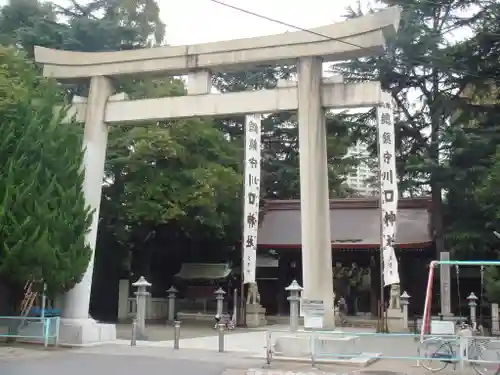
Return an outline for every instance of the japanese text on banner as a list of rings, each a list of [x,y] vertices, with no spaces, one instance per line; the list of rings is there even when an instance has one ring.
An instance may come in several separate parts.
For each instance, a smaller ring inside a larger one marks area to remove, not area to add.
[[[245,123],[245,165],[244,169],[245,175],[244,198],[243,237],[243,271],[244,283],[255,283],[256,273],[257,243],[259,212],[260,186],[261,164],[261,115],[247,115]]]
[[[384,282],[384,286],[400,283],[398,268],[398,264],[394,249],[396,238],[398,195],[396,168],[395,141],[394,122],[391,102],[387,102],[380,105],[377,110],[378,128],[379,156],[381,215],[381,226],[382,230],[381,237],[381,242]]]

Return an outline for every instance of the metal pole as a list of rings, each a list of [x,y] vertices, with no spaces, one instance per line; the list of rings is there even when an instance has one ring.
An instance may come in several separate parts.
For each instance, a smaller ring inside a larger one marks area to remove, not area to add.
[[[130,345],[132,346],[136,346],[137,327],[137,320],[135,317],[132,322],[132,334],[131,341]]]
[[[179,321],[174,321],[174,349],[179,349],[180,333],[180,326],[181,322]]]
[[[225,324],[223,323],[219,323],[218,326],[218,351],[220,352],[224,352],[224,328]]]
[[[45,282],[43,285],[42,299],[41,304],[41,315],[42,321],[45,317],[46,301],[46,297],[47,285]]]
[[[316,362],[316,337],[314,333],[314,331],[311,335],[311,364],[313,369],[318,369]]]
[[[272,359],[272,344],[271,331],[267,331],[266,334],[266,363],[269,367],[271,365]]]
[[[234,288],[233,293],[233,313],[231,319],[234,324],[233,328],[236,327],[237,322],[238,318],[237,319],[238,311],[238,289],[236,288]]]
[[[424,335],[430,332],[429,325],[431,306],[432,291],[435,263],[431,261],[430,265],[426,290],[426,295],[424,303],[424,311],[423,315],[420,336],[420,342],[422,343],[424,339]]]
[[[50,325],[51,321],[50,318],[43,321],[44,335],[44,347],[46,348],[48,345],[49,338],[50,332]]]
[[[60,318],[61,317],[57,316],[55,322],[56,322],[55,333],[55,342],[54,344],[56,347],[59,346],[59,336],[60,322]]]

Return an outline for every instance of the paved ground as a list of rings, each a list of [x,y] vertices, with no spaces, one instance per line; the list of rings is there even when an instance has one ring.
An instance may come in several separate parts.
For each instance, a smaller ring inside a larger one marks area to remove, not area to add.
[[[408,360],[383,359],[363,369],[345,366],[319,365],[319,369],[313,369],[309,363],[281,363],[274,360],[270,368],[264,368],[264,346],[266,342],[266,332],[261,330],[235,330],[225,337],[226,353],[219,353],[217,333],[205,324],[199,325],[186,325],[182,327],[181,335],[180,350],[173,350],[172,328],[164,326],[149,326],[149,334],[157,341],[140,342],[134,347],[130,347],[130,339],[126,335],[130,326],[118,326],[118,331],[122,339],[113,344],[77,349],[45,349],[34,346],[23,346],[19,345],[14,347],[0,346],[0,375],[89,375],[107,375],[113,371],[124,375],[154,375],[158,374],[187,375],[195,374],[206,375],[275,375],[314,374],[363,375],[362,370],[377,371],[393,371],[410,375],[418,375],[431,374],[424,369],[415,367],[416,361],[409,358],[415,357],[417,344],[412,337],[384,337],[364,336],[367,330],[350,330],[349,334],[361,334],[358,346],[359,351],[383,352],[385,356],[409,356]],[[450,375],[455,374],[470,375],[475,372],[468,366],[463,374],[454,371],[451,365],[440,373],[440,375]],[[285,327],[267,327],[275,330],[273,337],[280,335]]]
[[[157,357],[155,358],[139,356],[126,356],[100,355],[68,353],[64,355],[53,355],[40,359],[27,359],[20,361],[12,361],[0,362],[0,373],[8,375],[86,375],[90,374],[101,375],[106,375],[116,373],[123,375],[135,375],[142,374],[155,375],[176,374],[191,375],[219,375],[224,371],[225,367],[223,363],[208,363],[201,361],[197,361],[178,359],[165,359]]]
[[[0,374],[17,375],[106,375],[117,372],[121,375],[136,375],[140,374],[155,375],[163,374],[182,375],[290,375],[323,374],[348,375],[362,375],[362,371],[388,371],[402,373],[409,375],[421,375],[430,374],[425,369],[413,367],[406,361],[382,360],[365,369],[343,366],[331,366],[321,365],[315,370],[308,364],[286,363],[273,363],[271,368],[264,368],[262,360],[251,359],[240,353],[221,353],[205,350],[188,349],[176,351],[158,347],[132,347],[120,345],[106,345],[106,346],[78,349],[42,350],[30,348],[0,348]],[[461,374],[450,367],[439,373],[443,375]],[[468,367],[463,375],[473,375],[472,370]]]

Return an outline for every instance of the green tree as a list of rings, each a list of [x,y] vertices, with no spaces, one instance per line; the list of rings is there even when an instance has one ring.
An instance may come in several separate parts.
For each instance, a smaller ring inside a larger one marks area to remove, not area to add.
[[[83,175],[80,168],[83,160],[80,128],[73,123],[63,122],[64,112],[54,114],[54,105],[63,103],[60,92],[54,83],[40,78],[34,66],[25,59],[23,55],[10,48],[0,47],[0,116],[2,123],[0,130],[0,162],[2,173],[0,190],[0,275],[15,286],[30,280],[47,282],[50,293],[56,293],[70,288],[80,280],[88,264],[90,253],[84,239],[91,221],[91,213],[85,205],[82,189]]]
[[[438,1],[416,0],[382,0],[383,5],[398,5],[403,9],[402,18],[397,35],[388,41],[388,53],[380,57],[359,59],[345,64],[338,65],[334,68],[343,73],[347,81],[355,82],[367,80],[379,80],[383,88],[390,93],[395,104],[395,125],[398,175],[401,194],[430,193],[432,198],[433,229],[437,252],[445,251],[445,230],[443,220],[444,203],[443,194],[452,183],[447,156],[449,152],[449,135],[457,125],[453,117],[456,111],[456,103],[467,83],[459,73],[461,66],[452,56],[458,42],[453,36],[454,31],[474,24],[481,15],[482,9],[476,9],[471,1],[463,0]],[[358,137],[371,146],[372,153],[376,153],[376,130],[373,125],[373,112],[358,117]],[[349,17],[358,16],[363,12],[359,9],[349,9]]]
[[[458,108],[455,118],[458,125],[451,134],[450,141],[450,178],[453,182],[448,190],[448,201],[447,214],[449,218],[448,238],[460,256],[478,259],[496,259],[495,251],[498,247],[498,241],[492,234],[492,230],[499,230],[500,222],[498,218],[496,188],[493,184],[498,170],[498,156],[497,151],[500,140],[498,124],[500,120],[500,92],[498,88],[500,80],[500,69],[498,63],[500,56],[498,41],[500,14],[500,4],[495,3],[481,4],[481,18],[473,24],[473,36],[456,46],[451,56],[459,65],[462,71],[467,72],[461,78],[467,88],[458,102]]]
[[[464,229],[464,233],[468,234],[468,237],[464,239],[464,243],[469,245],[476,246],[482,255],[481,259],[489,259],[500,260],[500,254],[498,250],[498,238],[492,235],[493,230],[500,231],[500,195],[498,188],[500,181],[500,147],[497,147],[497,151],[491,158],[491,164],[486,173],[483,173],[483,178],[481,182],[476,182],[473,186],[474,190],[473,199],[469,199],[469,205],[476,215],[481,214],[482,229],[474,224],[469,215],[460,221],[471,224],[471,228]],[[494,266],[486,267],[484,278],[486,296],[490,302],[500,303],[500,267]]]
[[[52,48],[93,52],[100,51],[111,51],[138,48],[162,44],[165,32],[165,26],[160,19],[158,3],[154,0],[95,0],[88,2],[71,1],[69,6],[63,7],[52,2],[42,2],[38,0],[11,0],[9,4],[2,7],[0,13],[0,43],[22,49],[32,58],[35,44]]]
[[[299,149],[298,128],[296,114],[292,112],[285,112],[271,114],[262,120],[262,164],[261,197],[265,199],[300,199],[299,161]],[[329,114],[327,118],[327,144],[330,197],[346,197],[355,193],[344,184],[345,177],[356,163],[354,159],[345,157],[348,147],[352,145],[352,138],[349,131],[350,121],[345,115],[338,115],[334,116]],[[250,71],[237,73],[225,73],[217,75],[212,82],[220,92],[235,92],[249,90],[275,89],[279,79],[290,79],[295,71],[294,65],[284,67],[261,67]],[[223,120],[220,125],[220,129],[239,145],[243,147],[243,130],[244,118],[240,116]]]

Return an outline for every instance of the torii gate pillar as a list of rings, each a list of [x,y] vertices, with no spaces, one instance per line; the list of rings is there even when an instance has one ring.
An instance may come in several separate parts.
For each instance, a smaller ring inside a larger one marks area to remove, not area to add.
[[[300,172],[301,235],[302,251],[303,297],[308,299],[323,300],[325,307],[325,315],[323,321],[323,328],[334,328],[335,324],[333,302],[334,298],[333,291],[332,259],[330,232],[329,190],[328,181],[327,154],[327,142],[325,116],[325,111],[321,102],[322,66],[322,59],[317,57],[307,57],[298,59],[298,115],[299,137]]]

